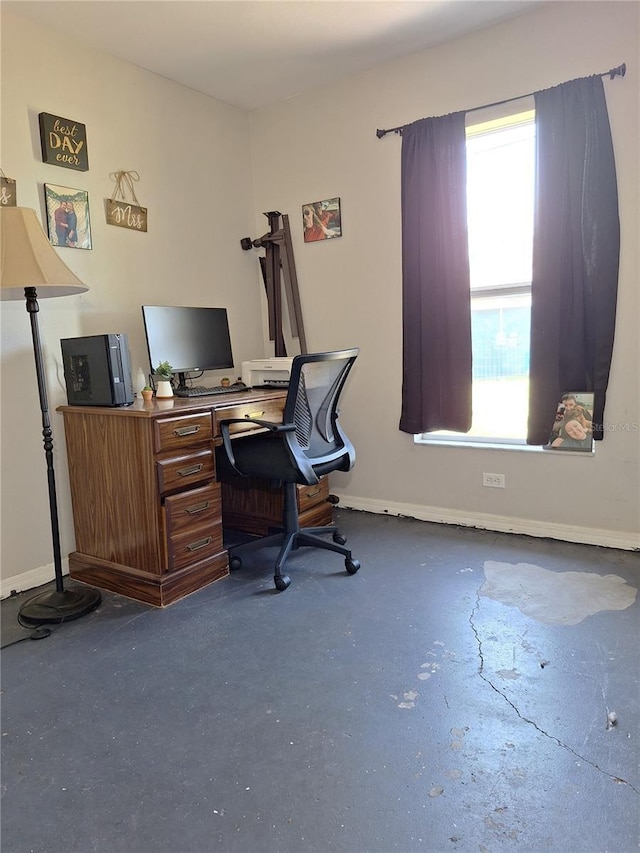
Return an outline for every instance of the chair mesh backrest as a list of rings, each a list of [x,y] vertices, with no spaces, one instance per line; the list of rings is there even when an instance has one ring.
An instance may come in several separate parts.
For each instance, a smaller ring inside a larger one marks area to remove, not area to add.
[[[338,413],[337,409],[339,397],[347,375],[357,355],[357,351],[349,350],[342,354],[332,353],[297,356],[292,367],[291,381],[287,403],[287,414],[295,426],[296,439],[309,459],[318,459],[339,449],[343,444],[338,431],[334,429]]]

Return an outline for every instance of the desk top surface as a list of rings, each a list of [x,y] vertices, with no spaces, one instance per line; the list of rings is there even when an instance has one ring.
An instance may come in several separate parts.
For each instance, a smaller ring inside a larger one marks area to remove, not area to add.
[[[264,401],[285,400],[287,390],[257,389],[253,388],[242,392],[187,398],[180,397],[162,398],[153,397],[148,403],[141,399],[135,399],[131,405],[111,407],[84,405],[61,405],[55,410],[67,414],[74,413],[78,414],[123,417],[156,418],[169,413],[180,414],[216,410]]]

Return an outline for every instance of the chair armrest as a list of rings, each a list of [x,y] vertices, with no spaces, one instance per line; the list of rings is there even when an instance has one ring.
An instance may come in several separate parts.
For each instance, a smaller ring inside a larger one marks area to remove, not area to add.
[[[218,422],[220,427],[225,451],[229,462],[235,471],[242,476],[247,476],[236,466],[235,456],[233,452],[229,426],[233,424],[240,423],[244,424],[251,423],[258,425],[273,433],[281,433],[295,431],[295,424],[278,424],[260,419],[248,418],[231,418],[229,419],[223,419]]]
[[[230,419],[223,419],[218,422],[223,432],[225,431],[225,426],[227,431],[230,424],[241,423],[252,423],[257,424],[267,429],[272,432],[288,432],[296,429],[294,424],[278,424],[260,419],[250,418],[232,418]]]

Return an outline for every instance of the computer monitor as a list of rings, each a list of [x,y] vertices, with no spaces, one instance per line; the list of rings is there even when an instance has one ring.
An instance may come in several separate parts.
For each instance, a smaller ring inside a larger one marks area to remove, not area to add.
[[[148,352],[152,373],[162,361],[168,361],[177,375],[180,386],[185,386],[186,374],[208,370],[221,370],[234,367],[227,312],[224,308],[162,306],[142,306],[142,311]]]

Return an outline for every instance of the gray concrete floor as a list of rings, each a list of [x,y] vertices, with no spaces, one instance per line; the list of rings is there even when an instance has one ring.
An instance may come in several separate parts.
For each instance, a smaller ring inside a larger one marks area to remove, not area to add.
[[[303,549],[290,560],[291,588],[275,593],[265,551],[230,577],[160,611],[106,592],[96,612],[57,628],[49,638],[5,647],[2,670],[2,853],[204,853],[225,851],[385,853],[389,851],[542,851],[631,853],[640,841],[638,602],[638,554],[338,510],[336,515],[363,569],[348,577],[339,555]],[[17,608],[33,591],[2,602],[2,645],[27,634],[16,622]]]

